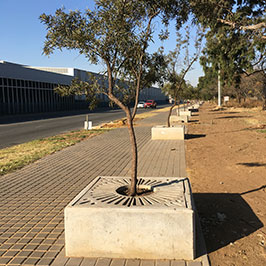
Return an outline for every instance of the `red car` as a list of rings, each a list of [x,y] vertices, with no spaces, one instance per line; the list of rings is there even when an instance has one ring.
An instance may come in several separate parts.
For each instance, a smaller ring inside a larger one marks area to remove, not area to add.
[[[144,105],[144,108],[150,107],[151,108],[156,108],[157,104],[154,100],[147,100]]]

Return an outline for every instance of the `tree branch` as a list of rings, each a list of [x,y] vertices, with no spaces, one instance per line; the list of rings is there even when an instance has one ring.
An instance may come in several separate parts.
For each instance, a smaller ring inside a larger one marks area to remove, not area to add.
[[[248,77],[253,75],[257,73],[261,73],[265,71],[262,69],[258,69],[260,70],[254,70],[254,71],[249,73],[244,70],[241,71]]]
[[[256,24],[252,25],[242,26],[234,22],[227,20],[222,19],[218,19],[218,21],[222,23],[230,26],[234,29],[238,29],[237,28],[241,30],[248,31],[246,30],[251,30],[253,31],[258,30],[264,28],[266,28],[266,23],[264,22],[263,22]],[[262,35],[261,37],[262,39],[266,39],[266,35]]]

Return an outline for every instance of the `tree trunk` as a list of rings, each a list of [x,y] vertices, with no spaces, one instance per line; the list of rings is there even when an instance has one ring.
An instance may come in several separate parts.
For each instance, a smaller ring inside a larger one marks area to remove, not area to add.
[[[131,153],[132,157],[131,166],[131,184],[129,190],[129,195],[131,196],[135,196],[137,193],[137,170],[138,156],[137,147],[136,138],[133,125],[133,119],[129,108],[128,107],[126,113],[127,119],[127,123],[128,129],[131,145]]]
[[[131,147],[131,153],[132,157],[131,164],[131,182],[129,190],[128,195],[133,196],[135,196],[137,192],[137,166],[138,158],[136,138],[133,125],[133,120],[132,115],[130,109],[130,107],[127,107],[121,103],[118,99],[111,94],[109,94],[109,99],[110,99],[118,105],[126,113],[127,121],[127,125],[130,139]]]
[[[132,120],[134,120],[137,110],[137,105],[139,100],[140,86],[140,80],[139,78],[137,84],[136,89],[135,102],[132,114]]]
[[[133,121],[137,112],[137,107],[139,99],[140,83],[140,79],[138,79],[136,87],[136,91],[134,105],[133,109],[131,114],[132,120]]]
[[[173,109],[176,105],[176,100],[174,100],[174,103],[170,108],[167,120],[167,126],[170,127],[170,119],[172,112]]]
[[[241,103],[241,97],[238,93],[237,95],[237,101],[240,106]]]
[[[133,124],[132,113],[131,115],[130,107],[125,106],[120,100],[113,95],[113,83],[112,70],[110,66],[108,61],[106,61],[106,63],[108,67],[108,95],[109,99],[115,103],[126,113],[128,130],[131,144],[132,163],[131,170],[131,182],[128,194],[132,196],[135,196],[137,192],[137,146],[135,134]]]

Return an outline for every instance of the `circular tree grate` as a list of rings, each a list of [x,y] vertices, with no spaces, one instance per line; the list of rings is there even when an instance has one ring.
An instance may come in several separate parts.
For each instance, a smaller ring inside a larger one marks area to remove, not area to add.
[[[109,205],[129,207],[132,206],[149,206],[153,205],[162,206],[190,208],[185,196],[185,191],[188,190],[186,183],[186,179],[162,178],[138,178],[138,186],[150,190],[150,192],[134,197],[121,194],[121,188],[130,185],[130,178],[114,177],[98,177],[91,185],[87,191],[79,198],[75,205]]]

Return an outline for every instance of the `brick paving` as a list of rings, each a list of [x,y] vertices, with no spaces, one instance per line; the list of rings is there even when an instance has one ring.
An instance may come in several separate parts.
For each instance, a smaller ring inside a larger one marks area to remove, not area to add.
[[[164,266],[195,266],[206,265],[206,255],[193,262],[177,261],[133,260],[68,258],[64,257],[64,236],[63,209],[89,182],[99,175],[114,176],[129,176],[130,162],[130,144],[126,128],[119,128],[87,140],[48,156],[16,172],[0,177],[0,265],[66,265],[83,266],[87,265],[100,266],[117,266],[121,265],[130,266],[147,266],[151,265]],[[140,121],[136,129],[139,152],[139,176],[158,176],[181,177],[186,176],[185,163],[184,141],[150,141],[151,125],[165,124],[167,113],[159,113],[155,116]]]

